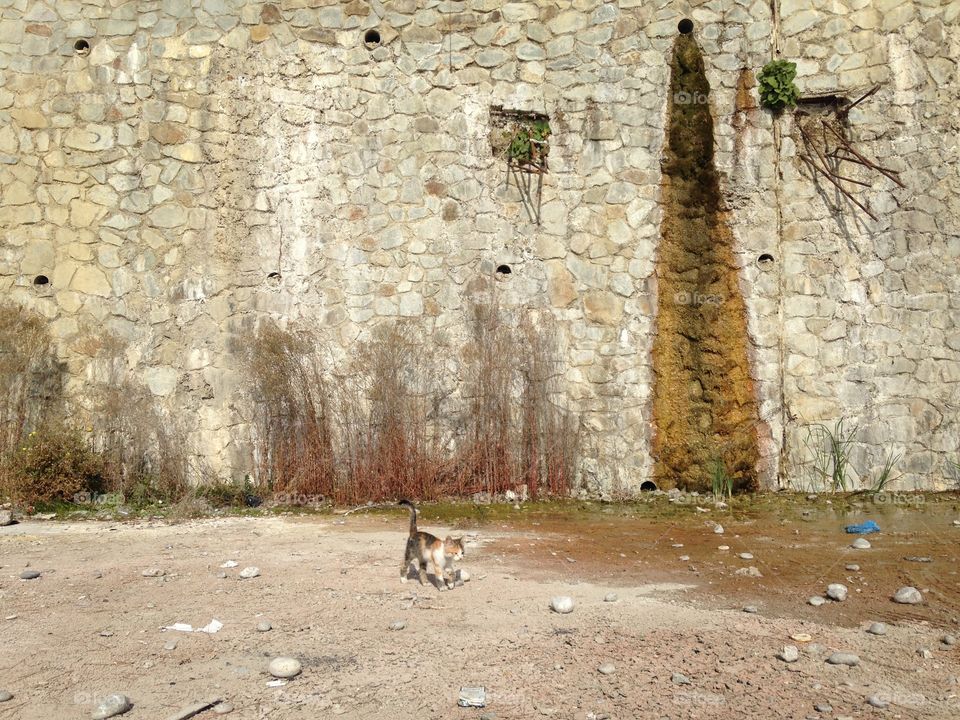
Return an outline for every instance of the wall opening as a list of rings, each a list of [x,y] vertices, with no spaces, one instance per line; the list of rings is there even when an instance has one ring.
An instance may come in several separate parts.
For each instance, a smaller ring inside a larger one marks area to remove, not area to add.
[[[693,21],[687,18],[681,19],[678,24],[678,30],[681,34],[686,35],[692,33],[694,26]]]
[[[364,35],[364,44],[371,49],[380,45],[381,41],[381,36],[378,30],[374,29],[369,29]]]
[[[90,45],[88,41],[84,39],[78,39],[74,44],[74,50],[77,55],[81,56],[85,56],[89,54],[90,50]]]
[[[512,270],[510,266],[505,264],[500,264],[496,269],[496,274],[501,275],[507,275],[512,274]]]
[[[36,276],[33,280],[33,284],[37,286],[41,286],[49,284],[49,278],[43,274]]]
[[[762,253],[758,258],[757,263],[762,267],[769,267],[774,263],[774,259],[772,255],[768,253]]]
[[[641,483],[640,488],[641,492],[653,492],[659,489],[656,483],[650,480],[646,480]]]

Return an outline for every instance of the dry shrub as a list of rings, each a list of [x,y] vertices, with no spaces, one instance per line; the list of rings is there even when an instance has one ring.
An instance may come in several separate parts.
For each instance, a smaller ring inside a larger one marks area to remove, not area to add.
[[[49,422],[38,429],[29,432],[22,445],[7,456],[5,461],[6,491],[14,502],[26,503],[60,501],[73,502],[82,494],[101,492],[103,485],[103,462],[101,457],[91,450],[89,442],[81,430],[56,422]]]
[[[377,328],[369,341],[360,344],[352,360],[334,371],[325,371],[314,334],[298,327],[285,330],[266,320],[241,344],[254,412],[254,447],[258,484],[279,498],[304,502],[323,498],[338,503],[405,497],[427,499],[484,492],[493,494],[525,488],[528,495],[567,493],[573,485],[578,447],[578,419],[559,405],[559,364],[553,327],[549,322],[510,324],[495,306],[483,305],[472,308],[472,337],[460,354],[461,394],[455,399],[451,383],[457,353],[445,352],[416,324],[407,320]]]
[[[44,319],[38,314],[12,303],[0,303],[0,457],[22,446],[22,440],[54,410],[60,397],[60,370],[55,359]]]

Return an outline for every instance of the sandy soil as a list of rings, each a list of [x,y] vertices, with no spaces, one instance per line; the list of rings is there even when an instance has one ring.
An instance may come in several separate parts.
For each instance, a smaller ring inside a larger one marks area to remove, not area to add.
[[[815,616],[802,589],[772,612],[743,613],[740,598],[699,571],[685,571],[685,582],[663,580],[680,576],[648,562],[617,574],[564,550],[581,547],[576,538],[536,528],[479,527],[470,539],[462,566],[473,576],[469,583],[446,592],[398,580],[406,523],[396,517],[219,518],[185,523],[23,523],[0,530],[0,688],[15,695],[0,706],[0,719],[89,718],[97,699],[114,691],[127,694],[135,705],[123,718],[166,719],[191,703],[217,695],[235,708],[228,718],[649,718],[957,718],[960,714],[960,649],[938,642],[953,620],[927,620],[908,615],[881,638],[865,634],[863,623],[830,621],[830,612]],[[281,687],[268,687],[267,663],[280,654],[300,659],[303,674]],[[486,687],[486,709],[457,707],[460,686]],[[178,621],[202,627],[214,618],[224,625],[215,635],[160,630]],[[857,653],[863,662],[855,668],[829,666],[824,660],[835,649]],[[560,594],[576,598],[575,612],[562,616],[548,610],[549,597]],[[774,657],[784,644],[801,645],[801,659],[791,666]],[[884,711],[868,706],[864,698],[877,693],[892,704]],[[261,569],[260,577],[240,580],[238,571],[253,564]],[[820,648],[789,640],[791,633],[808,633]],[[26,565],[43,573],[35,580],[18,579]],[[163,577],[143,577],[143,569],[162,568]],[[261,619],[273,623],[271,632],[255,630]],[[612,675],[597,672],[603,663],[614,663]],[[402,631],[388,628],[397,619],[407,623]],[[237,560],[237,568],[220,569],[226,560]],[[682,673],[690,684],[677,684],[674,673]],[[919,648],[930,648],[932,658],[920,658]],[[603,602],[610,591],[618,594],[617,602]],[[220,717],[208,709],[197,718]]]

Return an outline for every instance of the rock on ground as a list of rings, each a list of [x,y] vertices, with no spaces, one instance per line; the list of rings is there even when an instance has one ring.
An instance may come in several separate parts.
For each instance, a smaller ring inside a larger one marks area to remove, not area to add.
[[[574,600],[568,596],[554,596],[550,602],[550,606],[553,611],[562,614],[566,614],[572,612],[575,606]]]
[[[131,709],[132,705],[129,699],[124,694],[111,694],[101,700],[94,710],[91,715],[92,720],[104,720],[124,713]]]
[[[616,669],[614,663],[604,663],[598,667],[598,672],[605,675],[609,675],[614,673]]]
[[[893,598],[894,601],[901,604],[920,604],[923,600],[921,593],[915,588],[911,586],[906,586],[899,589],[895,594]]]
[[[272,660],[268,667],[268,671],[273,677],[286,679],[295,677],[301,673],[302,669],[302,665],[297,659],[288,657],[277,657]]]
[[[819,596],[813,596],[808,599],[808,604],[809,604],[815,607],[818,607],[826,603],[826,601],[823,597]]]
[[[866,632],[873,635],[881,636],[887,634],[887,627],[884,623],[880,622],[874,622],[868,627]]]
[[[13,524],[13,520],[12,511],[8,510],[0,510],[0,526],[7,526]]]
[[[0,702],[6,702],[12,699],[14,695],[8,691],[0,690]]]
[[[859,549],[870,549],[872,544],[864,538],[856,538],[851,545],[852,548]]]
[[[248,579],[260,576],[260,569],[254,566],[244,568],[239,574],[239,578]]]
[[[833,583],[828,586],[826,592],[827,597],[836,601],[841,602],[847,598],[848,594],[848,590],[845,585],[838,583]]]
[[[859,665],[860,659],[856,654],[843,652],[835,652],[828,657],[826,662],[833,665],[843,665],[853,667]]]
[[[788,645],[783,647],[777,657],[787,663],[795,663],[799,658],[799,651],[796,646]]]

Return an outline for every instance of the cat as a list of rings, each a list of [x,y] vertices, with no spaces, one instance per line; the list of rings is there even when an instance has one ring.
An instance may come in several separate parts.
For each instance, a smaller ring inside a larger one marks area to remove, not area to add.
[[[401,582],[406,582],[409,565],[413,561],[417,561],[421,585],[428,583],[426,570],[427,564],[431,562],[438,584],[438,589],[442,590],[444,583],[449,590],[454,587],[454,575],[447,579],[447,568],[449,561],[462,559],[464,552],[463,539],[448,536],[443,540],[429,533],[417,530],[417,509],[410,500],[402,500],[398,504],[409,508],[410,512],[409,535],[406,544],[404,559],[400,570]]]

